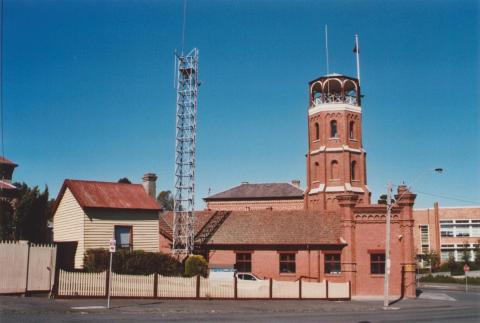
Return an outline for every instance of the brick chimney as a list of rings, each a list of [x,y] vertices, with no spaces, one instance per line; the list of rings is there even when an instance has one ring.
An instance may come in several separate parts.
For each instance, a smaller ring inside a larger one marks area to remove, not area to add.
[[[297,188],[300,188],[300,180],[296,179],[291,181],[291,185],[292,185]]]
[[[143,177],[143,183],[142,183],[145,190],[149,195],[155,199],[156,199],[156,184],[157,176],[153,173],[146,173]]]

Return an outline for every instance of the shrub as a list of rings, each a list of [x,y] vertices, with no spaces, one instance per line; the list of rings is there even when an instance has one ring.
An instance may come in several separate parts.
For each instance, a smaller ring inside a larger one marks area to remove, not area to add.
[[[121,274],[147,274],[158,273],[162,275],[173,276],[177,276],[182,274],[182,264],[174,258],[168,255],[161,253],[145,252],[140,250],[136,251],[119,250],[113,254],[112,269],[113,272]],[[108,270],[110,256],[108,250],[103,249],[87,249],[84,259],[84,270],[88,272],[99,272]]]
[[[186,259],[185,264],[185,276],[190,277],[198,275],[205,277],[207,276],[208,268],[208,264],[204,257],[200,255],[191,255]]]
[[[465,284],[465,278],[460,279],[449,276],[435,276],[429,275],[420,278],[420,282],[441,283],[448,283]],[[468,284],[480,285],[480,277],[468,277]]]

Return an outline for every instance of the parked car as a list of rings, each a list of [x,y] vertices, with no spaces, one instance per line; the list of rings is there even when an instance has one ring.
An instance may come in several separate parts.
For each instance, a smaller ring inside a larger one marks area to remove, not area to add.
[[[236,273],[236,277],[240,280],[253,281],[257,281],[262,280],[253,274],[249,273]]]

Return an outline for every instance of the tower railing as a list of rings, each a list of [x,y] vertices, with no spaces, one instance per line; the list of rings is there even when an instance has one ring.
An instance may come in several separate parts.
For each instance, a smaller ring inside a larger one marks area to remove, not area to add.
[[[321,94],[317,97],[315,98],[313,102],[315,106],[317,105],[331,103],[344,103],[352,105],[358,106],[358,100],[356,96],[348,95],[343,95],[335,93],[330,93],[326,94]]]

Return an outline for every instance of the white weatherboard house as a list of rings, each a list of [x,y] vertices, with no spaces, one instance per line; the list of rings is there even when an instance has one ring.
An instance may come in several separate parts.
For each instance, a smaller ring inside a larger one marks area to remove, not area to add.
[[[115,238],[117,242],[117,248],[155,252],[159,252],[159,242],[158,225],[160,206],[154,198],[156,175],[147,173],[144,177],[144,185],[136,184],[74,180],[65,180],[56,200],[54,209],[53,224],[54,241],[59,244],[66,243],[73,243],[76,247],[74,258],[74,268],[82,269],[86,249],[101,248],[108,249],[110,239]]]

